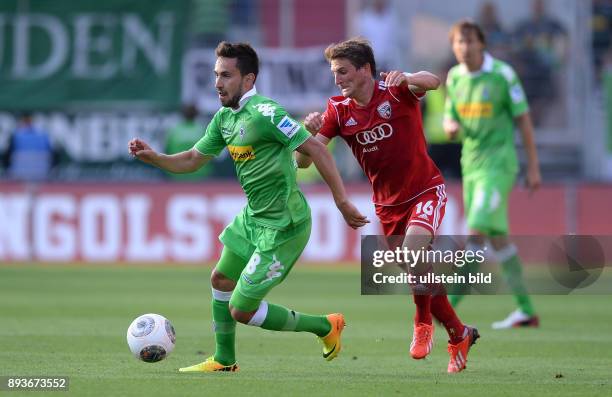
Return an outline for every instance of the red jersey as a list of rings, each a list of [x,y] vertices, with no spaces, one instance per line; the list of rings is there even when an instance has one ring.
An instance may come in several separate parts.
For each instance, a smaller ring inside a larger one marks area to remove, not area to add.
[[[352,99],[341,96],[330,97],[324,116],[323,126],[319,133],[330,139],[339,135],[346,141],[372,185],[374,193],[373,198],[374,204],[383,205],[396,205],[407,202],[425,191],[444,183],[440,172],[428,155],[423,129],[418,96],[405,86],[387,88],[383,81],[378,81],[375,86],[373,95],[368,105],[364,107],[357,105]]]

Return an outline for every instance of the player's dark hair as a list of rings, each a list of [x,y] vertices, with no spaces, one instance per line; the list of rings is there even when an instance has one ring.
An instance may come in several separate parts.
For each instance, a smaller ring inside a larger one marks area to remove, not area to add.
[[[33,112],[28,110],[26,110],[19,112],[18,117],[21,120],[31,120],[33,117]]]
[[[335,59],[347,59],[357,70],[368,64],[370,65],[371,73],[373,78],[376,78],[376,64],[373,51],[369,41],[361,37],[357,37],[338,43],[330,44],[325,50],[324,54],[327,60],[330,62]]]
[[[187,103],[182,106],[181,111],[182,114],[184,118],[191,121],[195,119],[198,115],[198,110],[196,106],[191,103]]]
[[[252,73],[254,74],[256,80],[259,70],[259,59],[255,50],[247,43],[230,43],[226,41],[222,41],[216,48],[215,53],[217,57],[232,58],[237,58],[237,66],[242,76]]]
[[[456,34],[467,34],[472,31],[474,31],[479,41],[484,45],[486,45],[486,38],[484,33],[481,27],[475,22],[469,19],[463,19],[454,24],[451,28],[449,34],[449,39],[452,45],[452,43]]]

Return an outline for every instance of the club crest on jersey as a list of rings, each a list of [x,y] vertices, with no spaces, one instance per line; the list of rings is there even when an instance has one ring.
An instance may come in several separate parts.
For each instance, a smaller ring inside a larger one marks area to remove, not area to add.
[[[377,107],[377,110],[380,116],[386,119],[390,119],[391,115],[391,106],[389,102],[390,101],[385,101]]]
[[[490,98],[490,92],[488,88],[486,87],[484,87],[482,91],[482,96],[483,100],[489,100]]]

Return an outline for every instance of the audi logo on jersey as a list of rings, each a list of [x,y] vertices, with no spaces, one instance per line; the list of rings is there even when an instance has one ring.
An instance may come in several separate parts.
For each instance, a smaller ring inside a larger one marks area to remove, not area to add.
[[[393,129],[391,125],[387,123],[383,123],[372,128],[372,130],[362,131],[356,134],[356,138],[357,142],[363,145],[371,144],[389,137],[393,135]]]

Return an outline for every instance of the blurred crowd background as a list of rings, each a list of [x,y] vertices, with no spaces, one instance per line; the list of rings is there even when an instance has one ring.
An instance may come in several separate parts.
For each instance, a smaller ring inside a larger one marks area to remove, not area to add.
[[[40,181],[152,181],[167,180],[194,181],[233,178],[235,168],[226,153],[196,174],[174,176],[135,162],[127,154],[126,142],[136,135],[149,141],[156,148],[171,153],[188,149],[198,140],[219,104],[214,89],[214,47],[222,40],[251,42],[259,51],[263,67],[257,85],[260,92],[277,100],[298,118],[314,110],[323,111],[327,97],[338,94],[322,50],[330,43],[360,34],[372,42],[380,69],[429,70],[444,78],[454,62],[448,39],[448,29],[458,19],[468,17],[480,22],[487,35],[489,52],[514,66],[521,79],[528,97],[534,122],[544,181],[611,181],[612,173],[612,0],[464,0],[452,2],[433,0],[199,0],[76,1],[5,0],[0,3],[0,172],[1,180]],[[424,123],[431,153],[447,179],[459,179],[459,145],[445,140],[441,125],[444,95],[443,87],[423,100]],[[337,142],[332,149],[345,180],[361,181],[364,177],[343,142]],[[303,183],[320,181],[315,169],[299,174]]]

